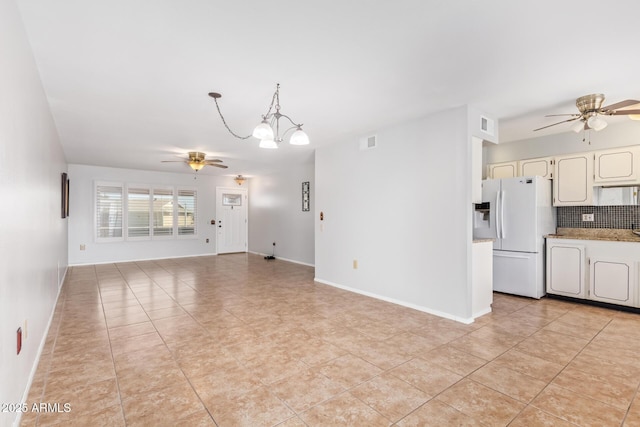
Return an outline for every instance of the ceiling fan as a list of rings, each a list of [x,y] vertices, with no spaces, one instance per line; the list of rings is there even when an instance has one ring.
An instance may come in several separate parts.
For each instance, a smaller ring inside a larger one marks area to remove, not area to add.
[[[607,126],[607,122],[598,116],[602,115],[606,116],[621,115],[640,116],[640,109],[630,110],[621,110],[624,108],[639,104],[640,101],[630,99],[602,107],[605,97],[603,94],[591,94],[577,98],[576,103],[579,113],[546,115],[545,117],[566,116],[571,116],[571,118],[533,130],[536,131],[544,129],[560,124],[569,122],[578,121],[572,128],[575,132],[592,129],[596,131],[602,130]],[[636,119],[636,117],[631,118]]]
[[[220,168],[228,168],[228,166],[220,164],[223,161],[219,159],[205,160],[205,153],[199,152],[188,152],[188,159],[172,161],[161,161],[164,162],[182,162],[187,164],[196,172],[200,170],[205,166],[212,166]]]

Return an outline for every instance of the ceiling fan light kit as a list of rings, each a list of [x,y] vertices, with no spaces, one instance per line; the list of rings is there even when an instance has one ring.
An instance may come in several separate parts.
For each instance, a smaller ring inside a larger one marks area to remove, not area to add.
[[[594,115],[588,118],[586,123],[589,128],[595,130],[595,131],[599,131],[607,127],[608,123],[604,120],[598,117],[596,116],[598,115]]]
[[[260,140],[259,147],[269,149],[277,149],[280,143],[289,132],[295,129],[289,140],[290,145],[308,145],[310,142],[308,135],[302,129],[303,124],[296,123],[288,116],[280,112],[279,89],[280,85],[277,84],[276,90],[272,97],[270,105],[267,111],[262,117],[262,121],[256,126],[251,135],[247,136],[241,136],[232,131],[227,124],[225,119],[221,112],[218,102],[222,95],[216,92],[212,92],[207,95],[213,98],[216,105],[217,110],[224,125],[231,135],[239,139],[247,139],[252,136]],[[287,119],[292,126],[280,133],[280,119]]]
[[[607,127],[608,123],[600,116],[628,115],[632,120],[640,120],[640,110],[624,110],[624,108],[640,104],[640,101],[631,99],[612,104],[608,106],[603,107],[605,96],[602,94],[592,94],[578,97],[576,101],[576,106],[580,113],[548,115],[544,117],[563,116],[571,116],[571,118],[533,130],[536,131],[544,129],[564,123],[578,121],[570,127],[574,132],[578,133],[582,130],[592,130],[599,131]]]
[[[205,164],[203,163],[193,162],[189,162],[188,165],[196,172],[204,168]]]
[[[584,130],[584,123],[580,121],[571,126],[571,129],[576,133],[578,133]]]

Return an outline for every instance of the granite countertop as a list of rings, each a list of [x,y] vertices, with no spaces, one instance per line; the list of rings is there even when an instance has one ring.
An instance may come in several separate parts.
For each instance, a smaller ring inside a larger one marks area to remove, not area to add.
[[[629,229],[590,228],[558,228],[556,234],[551,234],[543,236],[546,238],[571,239],[578,240],[594,240],[611,241],[634,242],[640,242],[640,236],[636,235]]]

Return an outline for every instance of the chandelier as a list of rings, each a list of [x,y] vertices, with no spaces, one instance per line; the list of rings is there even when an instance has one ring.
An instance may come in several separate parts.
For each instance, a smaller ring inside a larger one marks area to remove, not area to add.
[[[241,136],[232,131],[227,124],[218,104],[218,99],[222,96],[220,93],[212,92],[207,95],[213,98],[218,112],[224,125],[231,135],[239,139],[247,139],[252,136],[260,140],[259,148],[277,149],[279,144],[290,131],[294,130],[289,139],[290,145],[305,145],[309,144],[309,137],[302,129],[303,125],[295,122],[288,116],[280,112],[279,87],[278,83],[270,105],[266,113],[262,117],[262,121],[254,129],[252,135],[245,136]],[[284,127],[292,125],[281,133],[280,118],[288,120]]]

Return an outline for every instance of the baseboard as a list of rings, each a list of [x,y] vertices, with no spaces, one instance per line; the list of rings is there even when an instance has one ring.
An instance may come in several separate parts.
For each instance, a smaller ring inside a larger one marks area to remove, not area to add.
[[[474,318],[463,318],[422,306],[413,304],[400,300],[357,289],[321,279],[315,277],[314,281],[344,290],[370,297],[402,306],[413,309],[447,319],[456,321],[465,324],[470,324],[474,322]]]
[[[205,256],[217,256],[217,253],[208,253],[204,254],[181,255],[161,257],[147,258],[134,259],[105,261],[95,262],[77,263],[69,264],[70,267],[78,266],[97,265],[133,262],[139,262],[160,260],[178,258],[204,257]]]
[[[276,257],[276,259],[293,263],[311,267],[316,267],[314,266],[316,265],[303,262],[296,260],[285,258],[280,257]],[[270,256],[270,254],[262,253],[253,251],[249,251],[249,253],[262,256]]]
[[[40,360],[48,335],[56,310],[60,295],[61,295],[62,286],[61,284],[58,288],[57,295],[54,302],[49,319],[37,351],[36,355],[21,402],[21,403],[25,404],[30,408],[31,406],[28,401],[29,392],[39,365]],[[13,426],[18,427],[21,422],[22,412],[18,412],[17,416],[14,422]],[[68,269],[67,267],[63,276],[62,285],[64,283]]]

